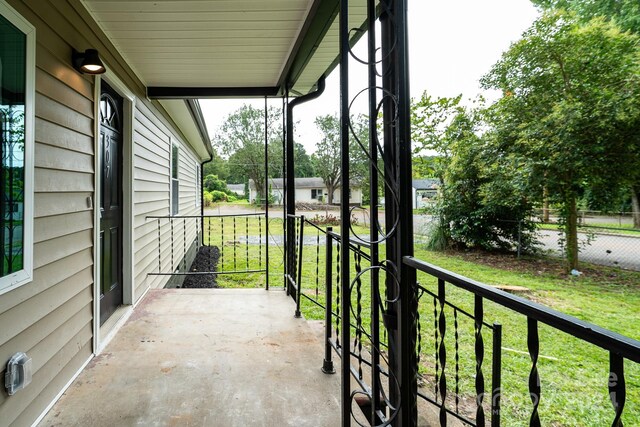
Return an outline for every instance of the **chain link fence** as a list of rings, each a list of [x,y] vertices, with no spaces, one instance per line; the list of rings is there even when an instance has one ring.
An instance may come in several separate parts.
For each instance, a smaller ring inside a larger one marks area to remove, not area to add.
[[[640,228],[634,228],[634,212],[608,213],[582,210],[578,212],[579,223],[578,236],[580,253],[579,254],[579,261],[632,270],[640,271]],[[564,234],[559,223],[560,213],[555,210],[544,211],[540,210],[532,220],[538,224],[538,238],[543,250],[558,256],[563,256]]]

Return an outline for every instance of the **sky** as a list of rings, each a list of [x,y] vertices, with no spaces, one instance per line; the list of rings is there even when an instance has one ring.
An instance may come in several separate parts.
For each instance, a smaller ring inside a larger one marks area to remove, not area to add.
[[[528,0],[408,0],[409,24],[410,91],[412,98],[419,98],[425,90],[432,96],[450,97],[462,94],[465,100],[474,98],[481,93],[490,101],[498,96],[494,93],[482,91],[478,81],[509,47],[512,42],[516,41],[537,17],[538,12]],[[317,115],[337,114],[339,110],[339,77],[337,68],[327,79],[325,93],[318,99],[294,108],[294,119],[299,122],[296,127],[296,141],[301,142],[309,153],[313,152],[321,136],[313,122]],[[264,108],[264,99],[247,100],[200,100],[210,136],[214,136],[226,117],[245,103],[258,108]],[[366,87],[367,81],[366,67],[354,63],[350,68],[350,97]],[[361,102],[355,103],[353,113],[366,113],[366,97],[362,97]],[[366,37],[353,49],[357,54],[366,55]],[[281,100],[270,100],[270,105],[281,106]]]

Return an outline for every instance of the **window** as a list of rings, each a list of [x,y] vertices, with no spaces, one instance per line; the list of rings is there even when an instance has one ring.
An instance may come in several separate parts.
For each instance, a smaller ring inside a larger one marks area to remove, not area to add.
[[[178,162],[179,164],[179,147],[176,143],[172,144],[171,161],[171,215],[177,215],[179,212],[179,181],[178,177],[179,169]]]
[[[0,273],[0,294],[32,281],[33,192],[32,188],[33,176],[33,143],[35,63],[35,29],[4,1],[0,0],[0,208],[0,243],[1,248]]]
[[[311,189],[311,199],[318,200],[322,200],[323,193],[323,189]]]
[[[201,174],[200,165],[196,160],[195,163],[196,178],[195,187],[195,205],[196,207],[200,207],[202,191],[201,188]]]

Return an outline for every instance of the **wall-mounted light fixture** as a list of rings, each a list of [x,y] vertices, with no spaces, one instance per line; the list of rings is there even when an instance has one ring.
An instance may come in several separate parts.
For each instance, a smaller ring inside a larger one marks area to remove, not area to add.
[[[74,50],[72,56],[72,62],[75,69],[84,74],[102,74],[106,72],[106,69],[100,58],[97,50],[93,49],[87,49],[84,53]]]

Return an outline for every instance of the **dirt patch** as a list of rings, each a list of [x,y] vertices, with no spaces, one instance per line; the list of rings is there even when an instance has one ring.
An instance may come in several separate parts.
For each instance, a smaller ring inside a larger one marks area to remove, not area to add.
[[[220,256],[220,252],[218,247],[203,246],[199,250],[193,262],[190,267],[189,272],[213,272],[217,271],[217,267]],[[217,274],[195,274],[193,275],[187,275],[181,287],[184,288],[217,288]]]

